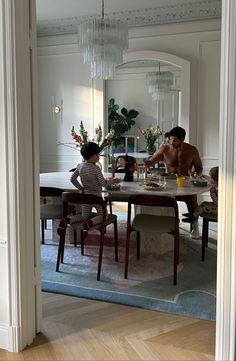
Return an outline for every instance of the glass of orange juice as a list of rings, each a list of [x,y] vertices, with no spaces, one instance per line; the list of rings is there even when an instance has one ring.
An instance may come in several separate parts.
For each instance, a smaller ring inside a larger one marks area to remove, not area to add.
[[[179,187],[184,187],[185,183],[185,177],[183,176],[177,176],[176,180],[178,188]]]

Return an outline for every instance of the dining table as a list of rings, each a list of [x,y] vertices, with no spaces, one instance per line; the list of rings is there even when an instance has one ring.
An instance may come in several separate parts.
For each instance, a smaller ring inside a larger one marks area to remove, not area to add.
[[[120,185],[120,189],[116,190],[108,190],[104,187],[103,192],[106,193],[123,196],[124,200],[126,195],[128,200],[129,195],[136,194],[158,194],[174,196],[178,199],[179,196],[197,195],[205,193],[209,191],[210,186],[194,186],[187,176],[185,183],[183,187],[178,187],[175,179],[170,179],[166,176],[166,186],[158,189],[147,189],[146,184],[148,181],[152,182],[152,178],[141,179],[134,176],[134,180],[127,182],[123,181],[124,175],[123,173],[117,173],[115,176],[121,180]],[[57,187],[62,189],[66,191],[75,191],[78,189],[71,183],[70,178],[72,174],[71,172],[50,172],[46,173],[40,173],[40,186],[51,187]],[[111,177],[111,173],[103,173],[105,178]]]
[[[208,185],[204,186],[194,186],[187,176],[183,187],[179,187],[177,184],[176,179],[169,179],[166,177],[166,182],[165,186],[153,189],[147,187],[147,184],[154,181],[150,176],[145,179],[140,179],[135,174],[133,182],[127,182],[123,181],[124,175],[123,173],[117,173],[115,177],[120,178],[120,189],[112,190],[103,189],[104,195],[109,195],[117,201],[124,202],[128,202],[129,196],[133,194],[156,194],[169,196],[173,196],[177,201],[182,200],[182,196],[186,197],[194,195],[199,195],[208,192],[210,187]],[[161,235],[157,242],[154,234],[147,234],[142,235],[141,250],[142,250],[148,253],[155,253],[162,254],[173,249],[173,241],[171,235]],[[61,188],[65,191],[77,191],[77,188],[71,183],[70,178],[72,174],[71,172],[49,172],[40,174],[40,186],[53,187]],[[156,208],[154,212],[152,207],[139,207],[134,210],[138,213],[142,212],[154,214],[165,214],[171,215],[166,208],[162,209]],[[111,173],[103,173],[105,178],[111,177]],[[68,241],[72,244],[72,239]]]

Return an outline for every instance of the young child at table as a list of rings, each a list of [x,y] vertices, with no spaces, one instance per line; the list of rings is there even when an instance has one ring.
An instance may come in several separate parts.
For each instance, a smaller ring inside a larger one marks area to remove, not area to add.
[[[100,147],[96,143],[92,142],[88,142],[83,145],[81,149],[81,154],[84,158],[84,162],[78,165],[71,177],[71,181],[74,186],[80,191],[87,194],[93,194],[98,196],[102,196],[102,188],[109,184],[119,183],[121,180],[114,178],[105,179],[100,168],[96,164],[99,160]],[[100,223],[102,218],[102,210],[101,206],[97,205],[82,205],[82,214],[77,214],[68,218],[63,218],[60,222],[58,229],[58,234],[60,235],[60,231],[64,229],[67,224],[71,224],[81,222],[83,222],[83,228],[88,229],[95,225]],[[93,207],[97,210],[97,215],[91,219],[91,212]],[[78,177],[80,177],[80,182],[78,181]]]
[[[205,201],[200,204],[194,211],[192,217],[189,213],[184,215],[188,216],[187,220],[191,222],[193,221],[193,222],[197,220],[198,216],[200,216],[204,213],[212,214],[217,215],[218,209],[218,175],[219,167],[214,167],[210,169],[209,174],[209,181],[211,185],[210,190],[210,194],[212,201],[213,202],[207,202]]]

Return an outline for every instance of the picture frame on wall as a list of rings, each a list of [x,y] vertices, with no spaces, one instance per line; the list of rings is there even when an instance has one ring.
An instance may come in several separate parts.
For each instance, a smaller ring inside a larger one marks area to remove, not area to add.
[[[114,151],[114,153],[121,154],[128,153],[126,154],[135,153],[136,151],[136,137],[134,136],[129,135],[121,137],[120,142],[119,144],[115,146]]]
[[[134,136],[126,136],[126,152],[129,153],[135,153],[136,151],[136,137]]]

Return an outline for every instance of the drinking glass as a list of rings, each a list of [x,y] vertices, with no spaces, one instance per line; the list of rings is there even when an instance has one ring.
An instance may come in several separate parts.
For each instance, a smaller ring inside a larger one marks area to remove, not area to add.
[[[146,171],[147,173],[146,166],[144,165],[139,165],[138,168],[138,179],[142,181],[144,181],[146,178]]]
[[[184,187],[185,181],[185,177],[181,176],[178,176],[176,180],[178,188],[179,187]]]
[[[164,188],[165,188],[167,184],[166,177],[164,176],[160,176],[159,179],[159,184]]]

